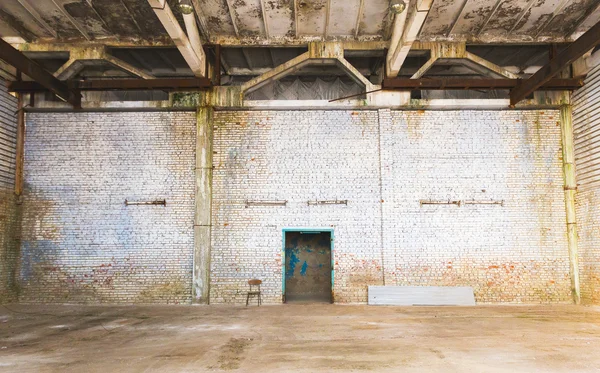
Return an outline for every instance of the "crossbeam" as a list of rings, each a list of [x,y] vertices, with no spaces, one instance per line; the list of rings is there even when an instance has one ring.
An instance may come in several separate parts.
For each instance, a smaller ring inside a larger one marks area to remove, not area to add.
[[[71,89],[63,82],[59,80],[35,62],[13,47],[8,43],[0,39],[0,58],[37,82],[47,90],[52,92],[62,99],[77,107],[80,105],[80,95]]]
[[[458,78],[442,79],[431,79],[427,78],[421,79],[395,78],[388,78],[383,80],[382,88],[388,90],[414,90],[418,89],[429,90],[463,90],[486,89],[512,89],[517,87],[520,81],[519,79],[462,79]],[[551,79],[538,88],[541,90],[574,90],[580,88],[584,85],[583,79]]]
[[[183,91],[206,90],[213,86],[209,78],[165,78],[163,79],[102,79],[81,81],[79,80],[67,81],[66,83],[69,89],[80,91],[100,91],[123,90],[155,90],[178,91]],[[42,92],[49,90],[46,87],[36,82],[26,81],[14,81],[8,83],[8,88],[9,92],[27,93]]]
[[[554,58],[546,65],[536,72],[533,76],[526,80],[521,80],[517,86],[511,91],[510,98],[510,103],[512,107],[549,81],[556,75],[600,43],[600,21],[574,42],[570,44],[567,48]]]

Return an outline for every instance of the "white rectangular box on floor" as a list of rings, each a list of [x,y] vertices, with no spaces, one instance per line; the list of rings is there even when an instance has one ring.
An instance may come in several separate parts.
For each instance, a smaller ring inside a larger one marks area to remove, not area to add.
[[[368,305],[375,305],[417,306],[473,306],[476,304],[472,287],[443,287],[421,286],[368,286]]]

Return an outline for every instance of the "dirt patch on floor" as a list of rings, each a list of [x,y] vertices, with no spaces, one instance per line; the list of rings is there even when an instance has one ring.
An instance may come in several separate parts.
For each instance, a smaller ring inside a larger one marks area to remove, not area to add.
[[[244,353],[246,349],[250,344],[252,339],[248,338],[231,338],[228,343],[222,346],[218,361],[220,368],[224,370],[232,370],[239,369],[241,361],[244,359]]]

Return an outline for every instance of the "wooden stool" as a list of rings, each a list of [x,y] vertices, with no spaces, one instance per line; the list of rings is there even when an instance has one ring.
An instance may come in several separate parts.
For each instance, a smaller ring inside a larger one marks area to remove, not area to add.
[[[262,282],[262,281],[258,279],[252,279],[248,281],[249,289],[248,293],[247,294],[246,306],[248,306],[250,296],[252,296],[256,295],[258,298],[258,306],[260,306],[262,302],[261,297],[261,293],[260,286]],[[257,287],[258,290],[253,290],[253,287]]]

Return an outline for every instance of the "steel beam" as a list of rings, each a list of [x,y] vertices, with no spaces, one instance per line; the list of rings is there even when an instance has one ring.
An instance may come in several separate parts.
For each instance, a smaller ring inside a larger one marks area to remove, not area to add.
[[[428,79],[388,78],[383,80],[383,89],[390,90],[415,90],[419,89],[428,90],[459,90],[482,89],[514,89],[519,83],[519,79],[463,79],[459,78],[439,79]],[[543,90],[574,90],[580,88],[584,85],[583,79],[552,79],[547,82],[538,89]]]
[[[183,91],[206,90],[213,86],[209,78],[167,78],[165,79],[107,79],[87,80],[83,81],[77,80],[65,82],[68,89],[79,91],[99,91],[122,90],[154,90]],[[48,88],[36,82],[26,81],[16,81],[8,83],[8,91],[13,92],[26,93],[47,91]]]
[[[510,98],[511,105],[512,107],[549,81],[560,72],[592,49],[600,43],[600,22],[599,22],[574,42],[570,44],[567,48],[554,58],[531,77],[526,80],[521,80],[519,85],[512,90]]]
[[[6,42],[0,39],[0,58],[37,82],[48,90],[52,92],[62,99],[75,106],[80,106],[80,95],[71,89],[63,82],[59,80],[35,62],[30,59]]]

